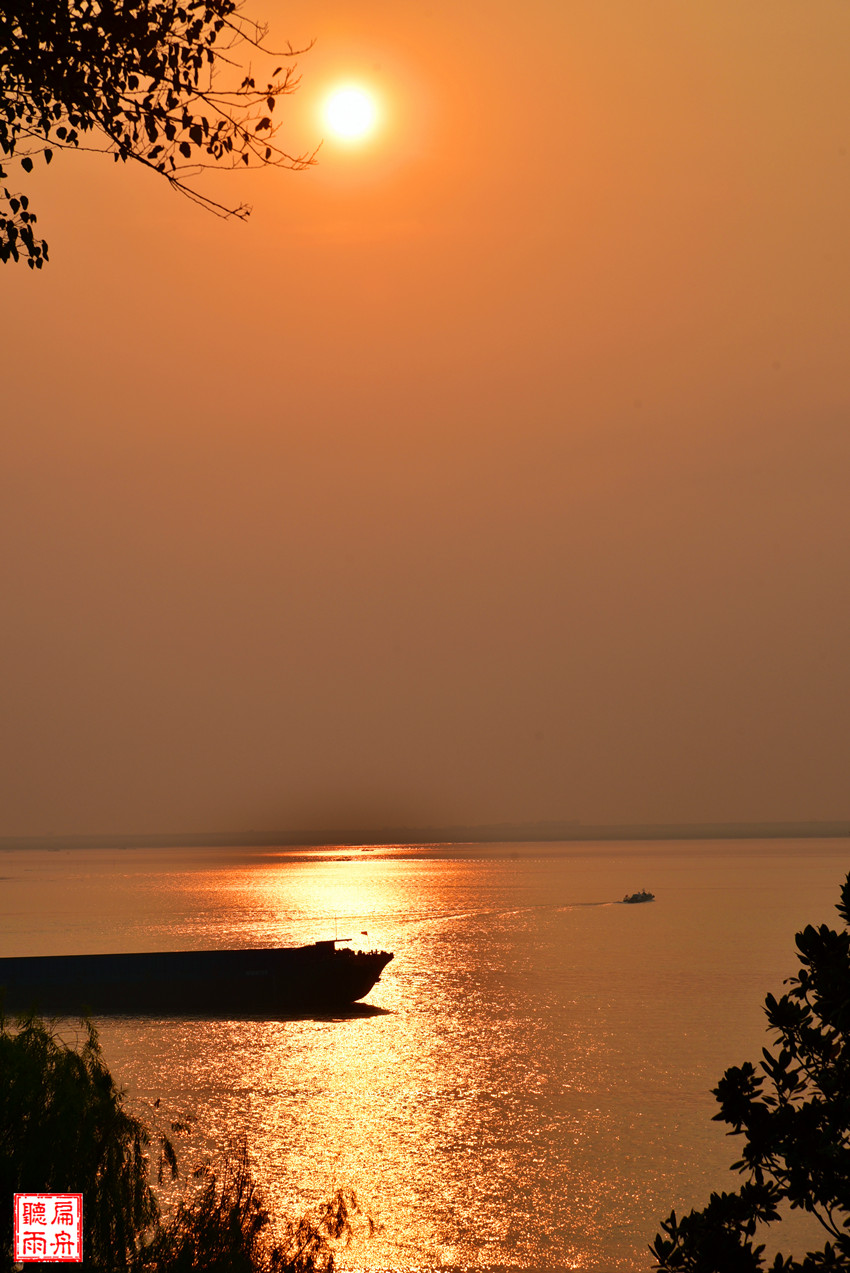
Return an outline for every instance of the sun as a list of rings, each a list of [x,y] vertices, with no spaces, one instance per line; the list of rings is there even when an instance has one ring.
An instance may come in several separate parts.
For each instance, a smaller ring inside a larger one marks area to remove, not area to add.
[[[328,96],[324,104],[323,117],[334,138],[346,142],[356,142],[364,140],[375,130],[378,120],[378,106],[375,98],[368,90],[356,85],[346,85],[335,88]]]

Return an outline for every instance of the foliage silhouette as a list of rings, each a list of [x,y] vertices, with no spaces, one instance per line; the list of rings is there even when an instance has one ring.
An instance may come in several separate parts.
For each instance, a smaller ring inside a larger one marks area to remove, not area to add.
[[[239,83],[238,57],[246,49],[289,60],[299,52],[289,46],[279,55],[265,46],[267,30],[242,16],[237,0],[58,0],[46,6],[30,0],[5,0],[0,9],[0,163],[16,162],[29,174],[38,155],[49,165],[56,149],[89,149],[113,154],[115,161],[135,160],[163,176],[175,189],[220,215],[244,218],[251,210],[243,204],[231,208],[201,193],[194,180],[202,168],[277,166],[299,171],[313,162],[314,154],[292,155],[278,145],[272,118],[278,100],[298,86],[294,65],[278,66],[263,85],[249,71]],[[35,232],[36,217],[25,194],[9,191],[7,171],[0,165],[0,262],[27,260],[29,267],[40,268],[48,258],[47,244]],[[222,69],[233,82],[223,88],[218,81]]]
[[[353,1191],[340,1190],[314,1214],[285,1222],[280,1240],[273,1235],[271,1215],[255,1183],[245,1140],[232,1143],[218,1165],[202,1167],[194,1174],[202,1176],[203,1186],[198,1197],[190,1203],[181,1202],[169,1223],[158,1226],[153,1236],[141,1250],[138,1269],[177,1273],[334,1273],[336,1243],[352,1238],[355,1220],[363,1214]],[[364,1216],[370,1234],[375,1230],[372,1221]]]
[[[188,1201],[180,1201],[165,1220],[150,1182],[152,1144],[158,1145],[156,1176],[160,1182],[165,1172],[177,1177],[177,1159],[168,1135],[153,1132],[128,1112],[104,1062],[94,1026],[85,1022],[85,1039],[77,1050],[60,1039],[40,1020],[29,1018],[14,1028],[0,1016],[0,1198],[8,1201],[0,1210],[0,1273],[13,1270],[12,1195],[16,1192],[72,1192],[84,1194],[84,1263],[98,1273],[333,1273],[336,1246],[349,1240],[360,1221],[371,1235],[375,1228],[351,1190],[339,1190],[313,1214],[285,1221],[276,1237],[272,1216],[255,1184],[245,1141],[233,1142],[217,1164],[203,1166],[194,1173],[200,1186]],[[27,1263],[32,1273],[54,1267],[48,1264]],[[172,1122],[171,1130],[185,1130],[185,1125]]]
[[[93,1267],[118,1273],[131,1267],[139,1235],[153,1224],[159,1211],[148,1181],[147,1151],[150,1141],[147,1129],[124,1109],[123,1101],[105,1065],[93,1026],[85,1026],[85,1039],[78,1051],[57,1039],[41,1020],[29,1019],[16,1031],[0,1020],[0,1270],[12,1269],[12,1195],[16,1192],[72,1192],[84,1194],[85,1261]]]
[[[685,1273],[753,1273],[764,1268],[764,1243],[754,1245],[758,1224],[779,1222],[781,1202],[813,1214],[826,1232],[825,1246],[799,1260],[778,1254],[769,1268],[775,1273],[814,1273],[826,1270],[850,1270],[850,880],[848,874],[837,908],[844,925],[843,931],[809,925],[796,936],[801,971],[785,983],[791,987],[782,997],[766,996],[765,1009],[770,1029],[779,1037],[772,1050],[765,1049],[758,1069],[750,1062],[728,1069],[714,1091],[721,1111],[713,1117],[731,1126],[730,1134],[745,1138],[741,1156],[732,1169],[748,1177],[737,1192],[712,1194],[708,1206],[678,1219],[673,1211],[650,1248],[660,1270]]]

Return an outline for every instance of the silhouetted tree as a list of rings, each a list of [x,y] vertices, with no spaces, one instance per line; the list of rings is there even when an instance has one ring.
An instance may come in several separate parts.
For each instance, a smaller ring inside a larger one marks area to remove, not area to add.
[[[364,1216],[353,1191],[339,1190],[313,1214],[285,1221],[280,1238],[275,1236],[270,1212],[255,1182],[245,1140],[231,1144],[217,1165],[201,1167],[195,1174],[203,1178],[203,1186],[194,1201],[180,1203],[169,1223],[160,1226],[139,1253],[138,1273],[280,1273],[333,1273],[335,1266],[335,1245],[350,1240],[356,1219]],[[362,1217],[371,1235],[375,1227],[369,1217]]]
[[[36,156],[49,164],[56,149],[90,149],[111,153],[116,161],[135,160],[160,174],[176,189],[222,216],[247,216],[247,206],[226,207],[200,192],[192,179],[204,167],[278,166],[298,170],[313,162],[313,154],[292,155],[278,146],[272,118],[278,99],[296,87],[295,68],[278,66],[264,85],[249,72],[240,81],[221,86],[218,71],[238,81],[239,46],[288,59],[296,55],[291,46],[278,56],[265,47],[266,30],[241,16],[237,0],[51,0],[5,0],[0,7],[0,164],[0,261],[25,259],[39,269],[47,258],[47,244],[35,235],[35,218],[26,195],[4,186],[10,160],[31,173]]]
[[[78,1051],[55,1037],[43,1022],[30,1019],[14,1030],[0,1018],[0,1270],[12,1269],[12,1195],[17,1192],[71,1192],[84,1194],[85,1259],[94,1269],[127,1270],[134,1256],[140,1235],[155,1221],[159,1210],[148,1182],[148,1149],[150,1138],[146,1128],[126,1111],[121,1097],[104,1063],[94,1028],[86,1025],[84,1042]]]
[[[336,1246],[349,1240],[359,1219],[371,1233],[374,1228],[351,1190],[339,1190],[313,1214],[285,1221],[276,1234],[271,1215],[253,1177],[246,1142],[231,1143],[217,1164],[200,1166],[194,1174],[201,1184],[192,1197],[178,1203],[165,1221],[150,1182],[149,1148],[158,1143],[156,1177],[160,1182],[165,1172],[177,1177],[177,1161],[170,1139],[162,1131],[155,1134],[125,1109],[123,1098],[105,1065],[94,1027],[86,1023],[84,1042],[77,1050],[54,1035],[42,1021],[30,1019],[13,1028],[0,1016],[0,1273],[11,1273],[13,1267],[13,1193],[73,1192],[83,1194],[84,1263],[98,1273],[333,1273]],[[54,1265],[30,1263],[32,1273]],[[184,1130],[186,1125],[172,1121],[171,1131]]]
[[[801,971],[785,983],[792,988],[778,999],[768,994],[764,1011],[778,1041],[771,1050],[765,1049],[758,1068],[748,1062],[727,1070],[714,1092],[721,1110],[714,1117],[744,1139],[742,1156],[732,1167],[747,1178],[737,1192],[712,1194],[707,1208],[678,1219],[673,1211],[651,1248],[660,1270],[688,1273],[750,1273],[764,1268],[764,1244],[754,1245],[759,1224],[777,1222],[781,1202],[815,1215],[826,1233],[825,1246],[799,1260],[779,1254],[769,1267],[777,1273],[821,1273],[825,1270],[850,1270],[850,930],[850,878],[848,874],[837,909],[845,925],[842,931],[808,925],[796,938]]]

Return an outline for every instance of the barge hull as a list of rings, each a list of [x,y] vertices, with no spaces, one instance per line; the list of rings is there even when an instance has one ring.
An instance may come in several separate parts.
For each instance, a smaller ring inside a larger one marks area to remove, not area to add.
[[[343,1008],[362,999],[374,986],[393,954],[384,951],[362,952],[337,948],[332,940],[298,948],[242,949],[121,954],[20,957],[0,958],[0,1009],[15,1013],[178,1016],[183,1015],[282,1015],[310,1010]]]

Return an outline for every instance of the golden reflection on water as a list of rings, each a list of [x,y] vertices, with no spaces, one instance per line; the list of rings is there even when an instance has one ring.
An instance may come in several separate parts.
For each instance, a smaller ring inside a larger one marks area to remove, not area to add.
[[[345,1251],[342,1266],[397,1270],[494,1267],[634,1273],[650,1268],[647,1245],[670,1208],[703,1204],[711,1188],[732,1187],[727,1168],[734,1154],[715,1123],[710,1090],[726,1066],[757,1054],[764,1040],[761,1001],[793,968],[793,933],[800,923],[830,918],[847,851],[808,857],[803,885],[792,858],[715,854],[624,852],[583,856],[538,854],[440,858],[401,854],[250,855],[209,863],[190,855],[164,871],[162,858],[124,857],[121,872],[100,880],[91,862],[76,881],[77,897],[106,897],[100,930],[94,912],[67,931],[83,949],[280,944],[338,935],[396,952],[368,1001],[384,1010],[379,1014],[291,1021],[103,1021],[102,1035],[108,1061],[138,1107],[191,1116],[196,1132],[183,1151],[189,1160],[246,1133],[259,1177],[277,1212],[295,1213],[326,1198],[338,1185],[353,1187],[382,1230]],[[613,904],[623,893],[646,883],[659,895],[655,905],[635,908]],[[61,918],[60,870],[50,893]]]

